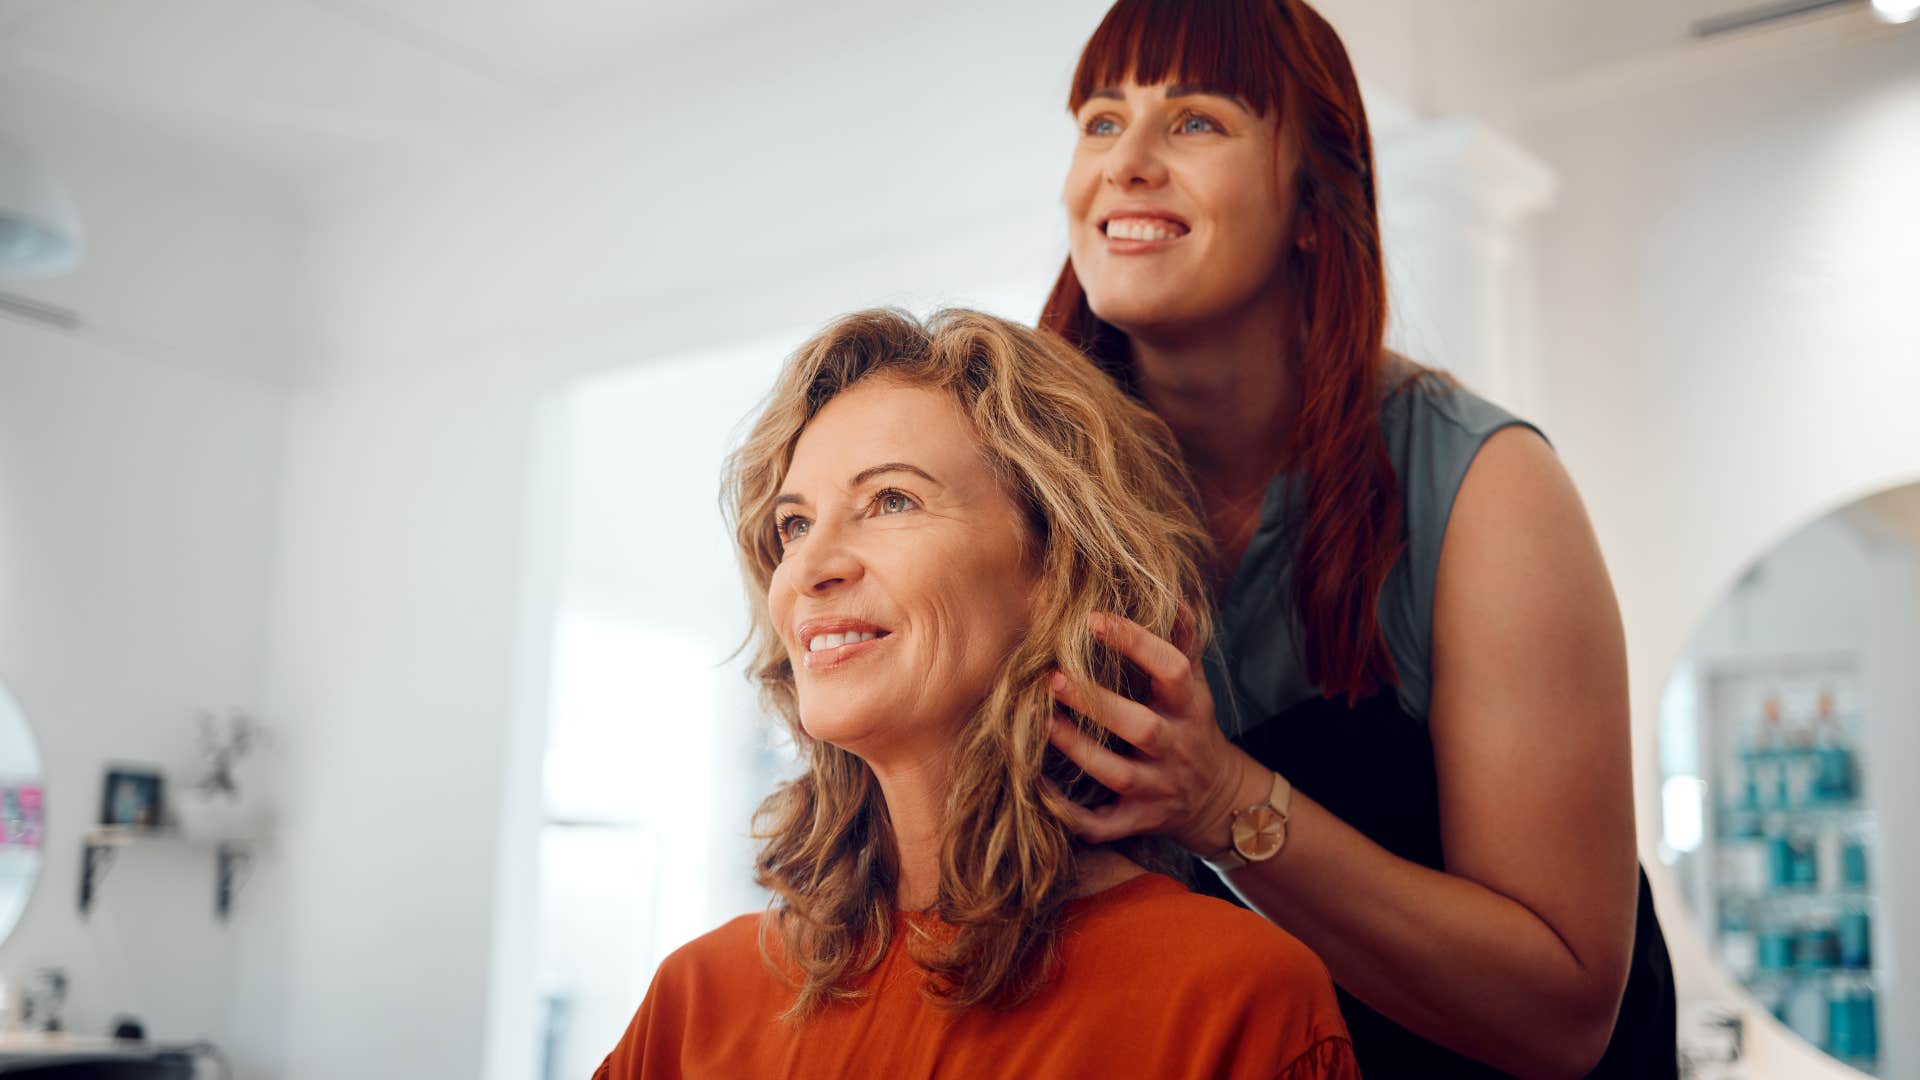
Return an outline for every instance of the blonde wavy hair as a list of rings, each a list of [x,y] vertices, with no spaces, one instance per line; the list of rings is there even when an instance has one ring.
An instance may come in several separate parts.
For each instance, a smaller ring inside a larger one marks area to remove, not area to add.
[[[775,895],[761,932],[761,953],[775,970],[768,933],[775,932],[801,977],[790,1019],[859,995],[853,986],[887,953],[899,870],[888,814],[872,770],[848,751],[807,736],[800,722],[792,666],[768,611],[768,586],[782,555],[772,512],[802,430],[827,402],[865,379],[884,378],[953,395],[992,471],[1024,516],[1027,557],[1039,583],[1036,620],[1002,664],[955,743],[941,840],[937,914],[952,932],[917,934],[912,956],[929,974],[927,992],[944,1007],[1008,1007],[1029,998],[1051,971],[1062,913],[1077,884],[1076,841],[1041,780],[1051,775],[1067,796],[1090,806],[1112,796],[1050,748],[1047,732],[1057,709],[1048,678],[1058,668],[1074,682],[1139,695],[1139,675],[1128,662],[1094,642],[1088,623],[1094,612],[1116,612],[1197,653],[1210,639],[1205,572],[1212,544],[1194,509],[1198,503],[1170,430],[1061,339],[978,312],[950,309],[923,323],[898,310],[870,310],[839,318],[793,353],[746,439],[726,462],[723,495],[751,600],[750,670],[768,707],[783,719],[804,759],[804,773],[776,788],[755,814],[756,880]],[[1160,866],[1165,845],[1135,840],[1118,845],[1129,855]],[[1082,717],[1082,727],[1103,740],[1104,732]]]

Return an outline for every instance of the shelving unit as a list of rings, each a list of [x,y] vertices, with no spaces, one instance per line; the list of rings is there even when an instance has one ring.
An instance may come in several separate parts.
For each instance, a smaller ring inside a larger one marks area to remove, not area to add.
[[[1867,721],[1860,708],[1861,680],[1858,657],[1835,655],[1750,659],[1708,667],[1701,685],[1700,766],[1707,786],[1701,844],[1693,876],[1695,910],[1722,963],[1782,1022],[1832,1055],[1869,1074],[1876,1072],[1885,984],[1874,943],[1886,914],[1872,878],[1879,849],[1879,822],[1857,761]]]
[[[100,887],[120,850],[132,845],[167,843],[183,845],[202,844],[173,829],[136,828],[121,826],[102,826],[89,831],[83,839],[83,853],[78,908],[83,918],[90,913]],[[225,839],[204,844],[213,848],[215,873],[214,906],[216,917],[223,922],[230,917],[234,897],[243,879],[239,875],[253,859],[254,841],[247,839]]]

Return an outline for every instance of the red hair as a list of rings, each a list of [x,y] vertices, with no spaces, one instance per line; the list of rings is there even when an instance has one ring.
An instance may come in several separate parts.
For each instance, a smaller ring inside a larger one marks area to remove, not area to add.
[[[1280,467],[1301,472],[1306,480],[1306,504],[1293,558],[1293,589],[1308,678],[1329,698],[1344,694],[1352,704],[1398,682],[1377,617],[1378,596],[1405,543],[1398,486],[1379,421],[1386,299],[1370,135],[1355,74],[1336,31],[1301,0],[1118,0],[1084,48],[1070,90],[1069,109],[1075,113],[1096,90],[1130,80],[1147,86],[1175,80],[1228,90],[1262,116],[1277,116],[1298,150],[1295,235],[1310,238],[1310,250],[1289,251],[1301,337],[1296,370],[1300,410]],[[1126,336],[1094,315],[1069,259],[1048,300],[1040,325],[1065,337],[1125,386],[1135,385]],[[1269,363],[1291,363],[1290,351],[1277,341]]]

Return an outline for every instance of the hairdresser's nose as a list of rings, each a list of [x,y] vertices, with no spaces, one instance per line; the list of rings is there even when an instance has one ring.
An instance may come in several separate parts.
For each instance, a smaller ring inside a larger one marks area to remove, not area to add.
[[[1128,127],[1110,146],[1105,160],[1105,178],[1108,183],[1124,190],[1157,188],[1167,182],[1168,175],[1164,155],[1164,144],[1153,121],[1141,117]]]

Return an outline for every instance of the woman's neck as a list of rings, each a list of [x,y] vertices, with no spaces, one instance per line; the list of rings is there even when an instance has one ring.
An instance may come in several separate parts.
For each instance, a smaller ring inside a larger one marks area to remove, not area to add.
[[[922,911],[931,908],[938,898],[940,840],[949,763],[944,758],[934,757],[885,766],[870,762],[887,808],[898,859],[898,875],[895,905],[899,910]]]
[[[938,902],[941,827],[945,810],[947,766],[945,759],[930,759],[906,766],[874,769],[889,815],[899,860],[899,873],[895,903],[897,910],[918,912],[929,910]],[[1079,879],[1076,897],[1104,891],[1144,872],[1138,865],[1112,849],[1096,847],[1079,852],[1076,870]]]
[[[1240,499],[1261,488],[1279,468],[1286,441],[1298,411],[1296,365],[1290,344],[1295,340],[1294,322],[1276,305],[1262,305],[1231,319],[1174,333],[1147,332],[1128,336],[1134,373],[1145,401],[1173,431],[1203,497],[1211,503]]]

